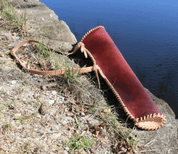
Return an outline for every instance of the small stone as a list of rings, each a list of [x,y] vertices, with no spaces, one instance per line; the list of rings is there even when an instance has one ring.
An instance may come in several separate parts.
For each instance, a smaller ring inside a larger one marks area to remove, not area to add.
[[[16,36],[18,34],[14,32],[14,33],[11,34],[14,36]]]
[[[21,115],[21,113],[18,113],[13,116],[17,117],[20,117]]]
[[[46,86],[42,86],[42,90],[46,90],[47,89]]]
[[[127,150],[123,147],[120,147],[120,150],[124,152],[124,154]]]
[[[0,53],[0,57],[4,57],[4,54],[2,53]]]
[[[56,95],[58,93],[56,91],[52,91],[52,95]]]
[[[12,104],[11,104],[7,107],[11,110],[14,110],[15,108],[16,107]]]
[[[10,83],[14,85],[15,83],[16,85],[16,81],[14,79],[13,81],[9,81]]]
[[[128,150],[129,151],[132,149],[129,147]]]
[[[23,100],[24,102],[28,100],[26,98],[22,98],[22,102]]]
[[[67,113],[67,116],[73,116],[73,114],[74,113],[71,112]]]
[[[43,81],[43,79],[39,79],[38,82],[42,83]]]
[[[83,112],[80,113],[82,114],[80,115],[85,116],[85,113]]]
[[[48,114],[49,114],[48,108],[49,110],[49,104],[47,103],[42,103],[39,109],[39,113],[43,115]]]
[[[107,113],[107,109],[104,109],[103,112],[106,113]]]
[[[93,149],[91,149],[91,152],[94,154],[96,154],[96,151]]]
[[[85,110],[84,106],[82,109],[83,113]]]

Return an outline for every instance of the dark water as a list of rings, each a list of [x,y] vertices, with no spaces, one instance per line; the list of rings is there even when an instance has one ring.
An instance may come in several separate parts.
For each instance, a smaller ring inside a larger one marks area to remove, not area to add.
[[[67,0],[40,0],[40,2],[44,3],[58,15],[59,20],[63,20],[68,24],[78,41],[80,41],[83,35],[91,29],[99,25],[103,25],[114,41],[137,76],[144,86],[150,90],[153,94],[167,102],[173,110],[178,118],[178,0],[147,0],[143,1],[139,0],[121,0],[75,0],[71,1]]]

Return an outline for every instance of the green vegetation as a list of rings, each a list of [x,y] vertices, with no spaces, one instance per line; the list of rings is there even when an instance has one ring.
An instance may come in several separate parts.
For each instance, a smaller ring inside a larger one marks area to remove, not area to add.
[[[21,125],[22,124],[25,124],[25,121],[31,118],[31,116],[26,116],[23,118],[18,117],[14,118],[15,121],[20,120]],[[26,125],[28,123],[27,121]]]
[[[70,141],[64,141],[66,142],[66,146],[68,146],[73,154],[76,149],[80,150],[81,149],[86,150],[90,149],[93,144],[95,144],[95,141],[94,143],[93,138],[91,141],[87,140],[85,135],[81,136],[79,134],[75,134],[75,137],[74,135]]]
[[[22,37],[26,35],[26,30],[27,20],[28,20],[26,16],[26,13],[20,16],[15,10],[14,6],[8,1],[10,0],[1,0],[0,2],[0,6],[1,18],[5,21],[4,23],[6,27],[7,28],[16,32],[20,33]]]
[[[2,110],[10,105],[11,104],[5,104],[4,106],[0,108],[0,110]]]
[[[72,70],[68,67],[66,70],[66,73],[64,74],[64,78],[68,80],[69,80],[69,82],[77,84],[78,83],[77,80],[79,76],[79,73],[74,71],[73,67]]]

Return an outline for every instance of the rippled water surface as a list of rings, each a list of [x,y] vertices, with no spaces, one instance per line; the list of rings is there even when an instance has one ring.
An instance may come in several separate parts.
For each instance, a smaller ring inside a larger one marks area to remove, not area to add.
[[[114,0],[75,0],[71,1],[67,0],[40,0],[40,2],[44,3],[58,15],[59,20],[63,20],[68,24],[78,41],[80,41],[83,35],[89,30],[99,25],[103,25],[114,41],[131,67],[145,87],[149,89],[153,94],[167,102],[173,110],[178,118],[178,0],[148,0],[144,1],[132,0],[126,0],[122,1]]]

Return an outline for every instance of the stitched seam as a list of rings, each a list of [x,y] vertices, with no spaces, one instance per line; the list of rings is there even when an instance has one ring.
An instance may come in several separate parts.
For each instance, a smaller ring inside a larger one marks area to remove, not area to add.
[[[95,30],[101,27],[105,29],[103,26],[98,26],[90,30],[82,37],[81,42],[85,39],[85,37]]]

